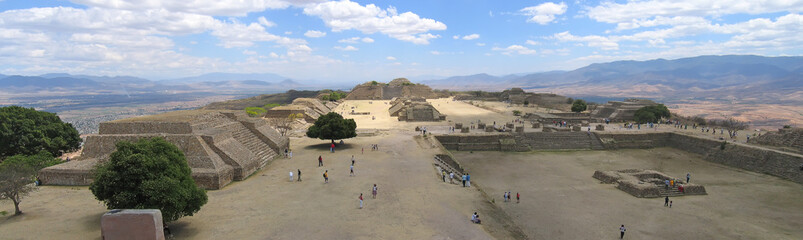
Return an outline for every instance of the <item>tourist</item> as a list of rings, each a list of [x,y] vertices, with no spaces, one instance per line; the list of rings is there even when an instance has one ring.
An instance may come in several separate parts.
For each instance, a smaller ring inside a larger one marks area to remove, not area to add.
[[[470,174],[467,173],[466,176],[466,185],[467,187],[471,187],[470,180]]]
[[[354,165],[351,165],[350,168],[350,176],[355,176],[354,169]]]
[[[293,182],[293,171],[290,171],[289,174],[289,181],[292,182]]]
[[[452,172],[449,174],[450,178],[450,184],[453,183],[454,173],[455,172]],[[803,165],[802,168],[803,170]]]
[[[669,205],[669,199],[667,195],[665,198],[665,206],[664,204],[665,207]]]
[[[668,179],[665,179],[665,188],[668,189],[669,189],[669,185],[670,183]]]
[[[689,183],[690,179],[690,173],[687,172],[686,179],[687,179],[686,183]]]
[[[623,237],[625,233],[626,229],[624,225],[621,225],[620,230],[620,239],[623,239]]]
[[[284,151],[284,157],[287,158],[289,157],[289,152],[288,151],[290,150],[286,149]]]
[[[504,192],[503,195],[503,202],[507,202],[508,196],[508,192]]]
[[[444,183],[446,178],[446,174],[445,170],[442,170],[441,174],[442,172],[442,180]]]
[[[355,162],[355,158],[354,155],[352,155],[351,160],[351,166],[354,166]]]
[[[466,176],[464,173],[462,176],[462,183],[463,187],[466,187]]]
[[[365,147],[361,148],[361,154],[364,154],[364,148]]]
[[[326,170],[323,174],[324,180],[325,178],[325,183],[328,183],[328,170]]]
[[[363,207],[363,193],[361,193],[358,199],[359,199],[359,209],[362,209]]]
[[[481,222],[480,218],[479,220],[479,215],[475,212],[472,216],[471,221],[476,224],[480,224]]]
[[[378,189],[376,184],[374,184],[372,189],[372,193],[374,200],[376,197]]]
[[[669,206],[669,208],[672,208],[673,201],[670,201]]]
[[[335,144],[333,143],[332,142],[330,146],[330,151],[333,153],[336,151],[334,150],[335,148]]]
[[[517,203],[521,202],[520,201],[520,195],[517,191]]]
[[[301,173],[300,169],[298,169],[297,180],[297,181],[301,182],[299,181],[302,181],[301,177]]]
[[[289,158],[292,159],[293,155],[293,154],[292,150],[289,150]]]
[[[319,166],[323,166],[322,157],[320,154],[318,159],[319,165],[317,166],[321,167]]]

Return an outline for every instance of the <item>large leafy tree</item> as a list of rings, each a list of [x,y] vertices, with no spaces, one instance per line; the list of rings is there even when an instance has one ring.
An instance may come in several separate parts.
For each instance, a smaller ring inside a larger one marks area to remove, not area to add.
[[[89,186],[92,193],[110,209],[160,209],[166,222],[174,221],[183,216],[191,216],[198,211],[207,201],[206,191],[196,186],[194,181],[191,177],[191,171],[182,152],[174,145],[161,138],[152,138],[131,142],[121,141],[116,144],[116,151],[111,154],[109,161],[98,165],[95,171],[94,182]]]
[[[646,106],[639,109],[635,112],[634,117],[635,121],[639,123],[654,123],[663,118],[670,118],[671,114],[667,107],[661,103],[657,105]]]
[[[0,107],[0,160],[17,154],[32,155],[36,154],[43,150],[50,152],[54,156],[59,156],[64,153],[76,150],[80,147],[81,139],[77,130],[69,123],[64,123],[56,114],[42,111],[37,111],[32,108],[25,108],[17,106]]]
[[[587,104],[584,100],[580,99],[576,99],[578,100],[574,100],[572,104],[571,109],[572,112],[576,112],[578,113],[586,110],[587,108]]]
[[[306,134],[309,138],[330,139],[334,144],[334,140],[356,137],[356,122],[352,119],[345,119],[339,114],[332,112],[319,117],[314,124],[314,125],[309,128]]]

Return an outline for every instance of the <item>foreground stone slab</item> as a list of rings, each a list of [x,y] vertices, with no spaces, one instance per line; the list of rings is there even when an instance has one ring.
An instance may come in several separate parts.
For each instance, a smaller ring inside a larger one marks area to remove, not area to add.
[[[115,209],[104,214],[101,218],[101,225],[102,239],[107,240],[161,240],[165,239],[163,226],[163,221],[161,211],[157,209]]]

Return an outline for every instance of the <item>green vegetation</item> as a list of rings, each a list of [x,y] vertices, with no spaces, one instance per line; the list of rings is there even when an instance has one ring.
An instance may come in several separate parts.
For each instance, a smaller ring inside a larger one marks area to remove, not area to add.
[[[230,100],[222,102],[215,102],[203,107],[202,110],[242,110],[248,107],[263,107],[269,104],[276,104],[283,105],[292,103],[292,101],[298,98],[316,98],[322,91],[302,91],[290,90],[284,93],[268,94],[259,95],[250,98],[242,99]],[[265,107],[266,111],[269,108]]]
[[[23,214],[19,207],[21,200],[31,192],[36,190],[36,186],[32,185],[35,180],[36,170],[24,161],[14,160],[16,161],[5,161],[0,164],[0,199],[8,199],[12,201],[15,207],[15,215]]]
[[[136,142],[121,141],[116,144],[116,151],[112,153],[108,162],[98,165],[94,171],[94,180],[90,187],[90,189],[97,199],[103,202],[108,209],[160,209],[165,222],[170,222],[185,216],[191,216],[198,211],[207,201],[206,191],[196,186],[194,181],[191,177],[191,171],[181,150],[174,145],[161,138],[153,138],[151,139],[142,139]]]
[[[371,81],[371,85],[375,86],[379,84],[377,81]]]
[[[523,103],[524,106],[528,106],[529,105],[529,101],[525,100]]]
[[[403,85],[401,86],[409,86],[416,85],[416,84],[409,82],[405,82],[401,84]]]
[[[309,138],[330,139],[334,144],[334,140],[356,137],[356,122],[352,119],[345,119],[339,114],[331,112],[318,118],[314,124],[314,125],[309,128],[306,134]]]
[[[522,112],[518,110],[513,110],[512,112],[514,116],[520,116]]]
[[[647,106],[641,108],[636,111],[634,117],[636,122],[641,123],[653,123],[657,122],[663,118],[670,118],[671,114],[667,107],[661,103],[657,105]]]
[[[246,107],[245,110],[248,115],[252,117],[258,117],[263,115],[267,112],[266,111],[264,108],[258,107]]]
[[[571,107],[571,111],[577,113],[585,111],[587,108],[587,104],[584,100],[578,99],[576,100],[574,100]]]
[[[29,155],[37,154],[41,151],[44,150],[55,156],[59,156],[64,153],[77,150],[80,146],[81,140],[79,133],[70,123],[64,123],[56,114],[42,111],[37,111],[32,108],[25,108],[17,106],[0,107],[0,161],[7,157],[20,154]]]
[[[573,104],[574,100],[573,98],[567,98],[566,100],[566,104]]]
[[[276,107],[281,106],[281,104],[275,103],[267,103],[269,104],[265,104],[262,108],[266,110],[272,109],[272,108]]]
[[[59,159],[54,157],[48,152],[43,150],[35,155],[22,155],[22,154],[9,157],[4,160],[3,164],[17,162],[22,163],[30,167],[35,171],[39,172],[38,171],[44,168],[58,164],[63,162]]]
[[[347,95],[347,93],[343,92],[338,92],[334,91],[330,93],[328,94],[330,95],[325,95],[321,97],[322,100],[335,101],[345,98]]]

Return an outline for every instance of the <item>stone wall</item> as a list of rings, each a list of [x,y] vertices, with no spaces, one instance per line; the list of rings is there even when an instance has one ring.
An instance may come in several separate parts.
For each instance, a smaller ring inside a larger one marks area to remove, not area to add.
[[[124,134],[134,132],[143,133],[141,134],[152,133],[181,134],[190,134],[192,131],[191,125],[187,122],[130,122],[116,123],[104,122],[99,124],[99,134]]]

